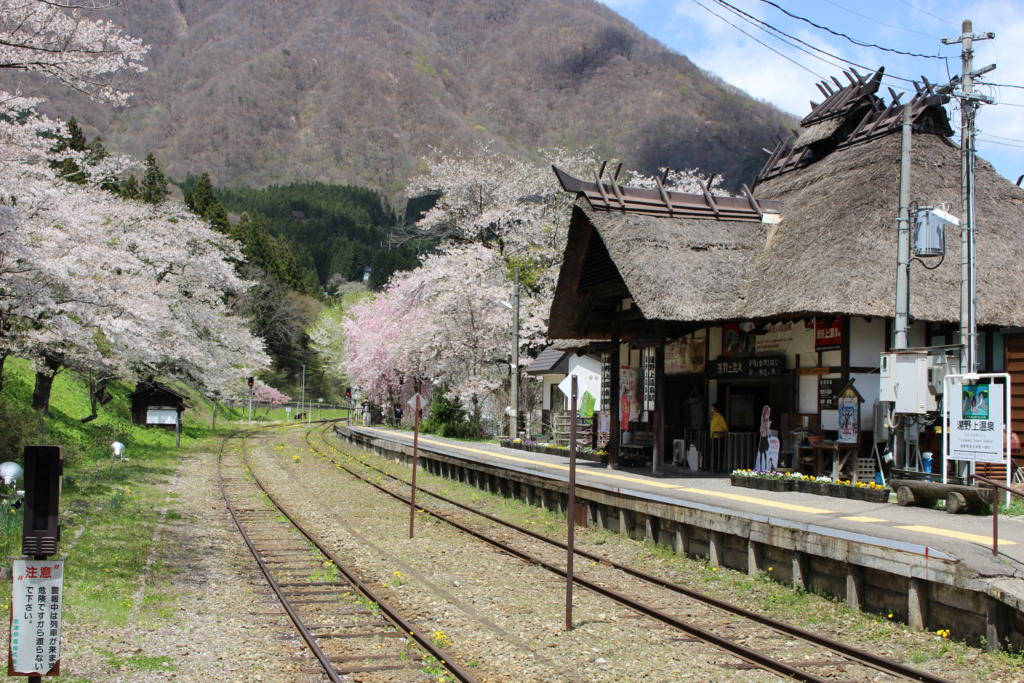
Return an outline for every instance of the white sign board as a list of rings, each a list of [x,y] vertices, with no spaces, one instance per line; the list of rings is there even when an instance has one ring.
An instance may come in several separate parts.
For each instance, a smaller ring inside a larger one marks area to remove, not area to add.
[[[428,401],[421,393],[415,393],[410,398],[407,404],[411,410],[422,410],[426,408]]]
[[[163,424],[176,425],[178,412],[173,409],[151,409],[147,409],[146,420],[146,424]]]
[[[986,383],[972,384],[952,383],[948,389],[950,396],[946,403],[949,414],[949,459],[975,462],[1002,463],[1006,462],[1004,407],[1004,388],[1002,384]]]
[[[47,674],[59,664],[60,653],[61,614],[63,595],[63,574],[64,564],[62,560],[34,560],[15,559],[12,568],[12,603],[10,649],[11,670],[17,674]]]

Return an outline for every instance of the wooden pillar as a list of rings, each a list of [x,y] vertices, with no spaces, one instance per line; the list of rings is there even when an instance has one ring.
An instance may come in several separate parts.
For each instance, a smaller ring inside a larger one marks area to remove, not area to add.
[[[617,332],[612,336],[611,344],[612,348],[609,355],[610,373],[609,411],[610,417],[608,451],[608,468],[617,467],[619,462],[620,428],[619,430],[620,416],[619,400],[620,386],[620,338]]]
[[[655,347],[655,396],[653,425],[652,473],[661,475],[665,459],[664,409],[665,403],[664,372],[665,349],[664,344]]]

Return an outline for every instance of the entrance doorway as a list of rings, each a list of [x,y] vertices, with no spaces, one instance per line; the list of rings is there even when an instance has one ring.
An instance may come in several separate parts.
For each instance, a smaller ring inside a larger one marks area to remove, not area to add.
[[[770,389],[768,383],[756,382],[728,383],[725,388],[725,415],[731,432],[758,432],[760,428],[761,413],[764,405],[770,404]]]

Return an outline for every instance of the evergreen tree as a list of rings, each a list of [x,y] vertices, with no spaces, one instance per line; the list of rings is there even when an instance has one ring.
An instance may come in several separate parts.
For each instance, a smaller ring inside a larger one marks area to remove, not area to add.
[[[145,163],[145,169],[142,180],[140,190],[140,199],[144,202],[154,204],[159,204],[163,202],[170,193],[167,179],[157,164],[153,154],[149,153],[146,158]]]
[[[186,206],[192,211],[203,218],[216,229],[227,234],[230,227],[227,211],[216,196],[208,173],[204,172],[193,188],[185,192],[184,198]]]
[[[137,179],[130,175],[118,183],[114,193],[125,199],[136,200],[140,199],[141,190]]]
[[[69,151],[82,152],[88,149],[87,138],[76,120],[73,116],[67,123],[67,135],[57,135],[54,145],[50,150],[55,153],[60,153]],[[58,171],[59,175],[66,180],[78,184],[84,184],[88,177],[80,165],[72,158],[57,159],[50,162],[51,167]]]

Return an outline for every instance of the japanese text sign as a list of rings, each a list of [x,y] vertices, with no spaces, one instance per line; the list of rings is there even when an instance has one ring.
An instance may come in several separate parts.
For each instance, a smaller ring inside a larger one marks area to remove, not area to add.
[[[62,560],[30,560],[18,559],[13,561],[12,578],[11,628],[9,662],[9,675],[25,674],[55,674],[59,670],[60,650],[61,612],[63,597],[63,574],[64,564]]]
[[[1003,463],[1005,459],[1004,386],[994,384],[954,385],[947,402],[949,413],[949,457],[953,459],[980,462]]]

